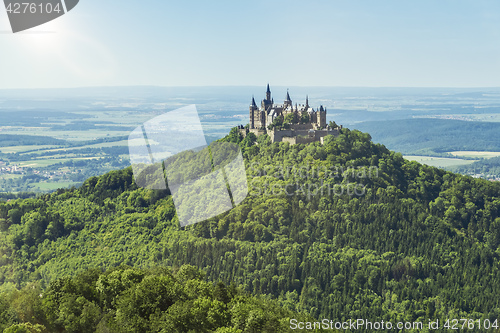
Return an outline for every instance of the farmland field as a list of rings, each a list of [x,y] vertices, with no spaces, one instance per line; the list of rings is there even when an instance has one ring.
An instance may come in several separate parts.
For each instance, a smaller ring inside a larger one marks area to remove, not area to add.
[[[53,165],[59,163],[63,163],[69,161],[90,160],[96,159],[99,157],[85,157],[87,158],[79,157],[75,157],[77,156],[69,158],[65,158],[39,159],[34,159],[27,161],[20,162],[16,165],[19,167],[26,168],[24,167],[36,168],[45,167]]]
[[[41,183],[37,183],[34,187],[35,190],[38,190],[42,192],[52,191],[61,188],[66,188],[74,186],[78,186],[80,184],[77,182],[39,182]]]
[[[22,153],[28,151],[37,150],[50,149],[55,148],[58,146],[48,145],[31,145],[27,146],[18,146],[4,147],[0,147],[0,152],[5,154],[10,153]]]
[[[448,152],[454,156],[462,157],[475,158],[489,158],[496,157],[500,156],[500,152],[496,152],[478,151],[450,151],[452,152]]]
[[[461,165],[473,164],[477,160],[467,160],[455,158],[444,158],[425,156],[404,156],[405,159],[412,161],[414,161],[431,166],[443,168]]]

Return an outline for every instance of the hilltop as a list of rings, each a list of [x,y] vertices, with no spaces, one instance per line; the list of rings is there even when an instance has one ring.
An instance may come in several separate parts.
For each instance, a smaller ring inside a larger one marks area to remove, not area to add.
[[[0,227],[2,239],[0,277],[3,290],[22,287],[29,282],[38,282],[42,291],[59,278],[73,276],[90,268],[108,269],[125,264],[138,269],[189,264],[203,269],[206,280],[234,283],[244,291],[276,298],[285,309],[305,313],[315,318],[373,318],[396,322],[451,318],[496,319],[500,314],[498,301],[500,273],[500,184],[460,175],[405,160],[401,155],[372,142],[369,134],[344,128],[337,138],[326,137],[323,145],[318,142],[306,144],[271,143],[268,136],[241,135],[238,129],[234,129],[222,140],[239,144],[244,154],[250,188],[249,196],[233,210],[204,222],[183,228],[178,225],[172,200],[168,192],[136,188],[130,168],[90,178],[78,189],[62,190],[33,199],[16,200],[0,204]]]

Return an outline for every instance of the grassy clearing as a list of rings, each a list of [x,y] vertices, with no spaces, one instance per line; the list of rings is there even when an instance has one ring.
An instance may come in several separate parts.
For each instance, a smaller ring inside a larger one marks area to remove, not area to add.
[[[25,146],[20,146],[4,147],[0,147],[0,152],[3,153],[20,153],[33,150],[42,150],[55,148],[58,146],[50,145],[29,145]]]
[[[0,179],[8,180],[9,179],[18,179],[23,177],[23,175],[17,174],[0,174]]]
[[[42,182],[38,183],[30,184],[37,188],[41,191],[45,192],[46,191],[50,191],[62,188],[68,188],[70,187],[79,185],[79,183],[71,182],[57,182],[53,183]]]
[[[453,152],[448,152],[454,156],[462,157],[481,158],[489,158],[496,157],[500,156],[500,152],[495,152],[475,151],[451,151]]]
[[[431,166],[438,167],[448,167],[472,164],[478,160],[466,160],[455,158],[443,158],[424,156],[404,156],[405,159],[412,161],[414,161]]]
[[[96,139],[107,138],[113,136],[122,136],[129,135],[131,131],[114,131],[111,133],[105,130],[74,131],[70,130],[66,131],[53,131],[48,128],[44,129],[36,129],[31,131],[17,130],[6,130],[2,131],[2,134],[8,134],[42,136],[47,136],[52,137],[58,139],[72,141],[88,141]]]
[[[17,165],[21,167],[27,167],[34,168],[45,167],[53,165],[58,163],[65,162],[72,160],[72,161],[83,160],[98,159],[101,157],[88,157],[84,158],[71,158],[49,159],[43,159],[18,162]]]
[[[50,152],[67,151],[69,154],[65,157],[74,156],[71,152],[72,150],[76,150],[90,148],[104,148],[124,146],[128,146],[128,140],[121,140],[123,141],[109,142],[101,143],[97,144],[80,146],[74,147],[60,148],[48,147],[50,148],[32,152],[24,153],[20,153],[20,155],[33,154],[40,154]],[[132,145],[138,145],[142,142],[133,143],[132,141]],[[44,158],[51,157],[49,156]],[[61,157],[60,155],[57,156]],[[138,141],[140,140],[135,140]]]
[[[72,153],[73,152],[67,152],[66,154],[62,155],[49,155],[41,157],[35,157],[28,161],[44,160],[61,159],[73,159],[73,160],[78,158],[81,159],[89,159],[89,157],[82,157],[84,155]],[[91,158],[95,158],[104,157],[104,155],[100,154],[94,154],[96,155],[90,157]]]
[[[123,141],[109,142],[101,143],[97,144],[80,146],[67,148],[47,149],[36,153],[56,152],[59,151],[67,151],[83,149],[90,148],[106,148],[111,147],[128,146],[128,140],[121,140]],[[134,140],[138,142],[133,142],[132,145],[138,145],[140,144],[139,140]]]

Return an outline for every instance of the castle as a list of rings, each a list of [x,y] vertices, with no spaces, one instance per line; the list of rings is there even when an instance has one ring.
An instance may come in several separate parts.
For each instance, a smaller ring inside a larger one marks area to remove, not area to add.
[[[331,128],[326,123],[326,118],[327,110],[322,106],[315,110],[309,106],[309,101],[307,95],[305,104],[293,104],[288,91],[285,100],[283,104],[275,104],[268,83],[265,99],[261,101],[261,106],[258,107],[253,96],[249,111],[249,123],[248,128],[240,127],[240,131],[244,136],[248,133],[253,133],[257,136],[267,134],[270,136],[272,142],[288,142],[292,144],[319,141],[323,142],[323,138],[328,135],[338,136],[342,127]]]

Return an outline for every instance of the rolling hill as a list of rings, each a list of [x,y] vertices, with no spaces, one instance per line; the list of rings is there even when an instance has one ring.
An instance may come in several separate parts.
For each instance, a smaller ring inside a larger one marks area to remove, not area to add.
[[[430,319],[470,318],[495,323],[500,314],[499,298],[500,288],[500,184],[460,175],[405,160],[401,155],[372,142],[369,134],[345,129],[337,139],[330,138],[323,144],[293,145],[269,142],[267,136],[242,138],[236,129],[222,140],[239,144],[244,154],[250,190],[248,197],[233,210],[201,223],[180,228],[169,191],[137,189],[130,168],[90,178],[78,189],[62,190],[33,199],[20,199],[0,203],[0,277],[1,287],[7,295],[36,285],[42,291],[53,290],[58,285],[93,268],[99,268],[88,284],[94,286],[102,272],[126,265],[142,272],[161,267],[180,267],[187,264],[197,267],[205,273],[204,281],[234,284],[243,291],[272,298],[286,311],[294,311],[313,318],[339,319],[362,318],[395,322],[426,322]],[[95,315],[100,320],[118,316],[100,306]],[[59,323],[62,332],[77,332]],[[8,318],[8,312],[0,310],[0,318]],[[138,326],[131,326],[130,332],[139,332]],[[117,294],[109,302],[120,302]]]

